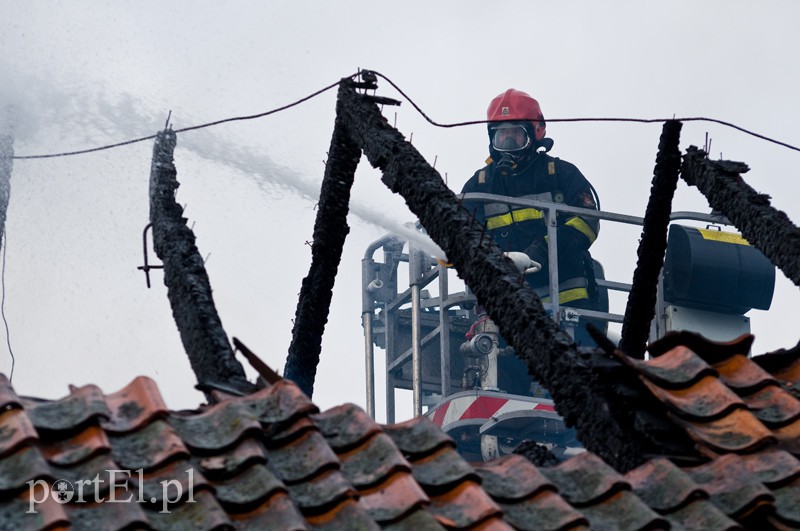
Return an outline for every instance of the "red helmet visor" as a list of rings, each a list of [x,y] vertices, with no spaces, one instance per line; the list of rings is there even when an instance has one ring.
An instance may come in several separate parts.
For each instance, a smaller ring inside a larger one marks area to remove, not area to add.
[[[493,133],[491,137],[492,141],[492,146],[495,150],[505,152],[523,150],[531,145],[531,139],[526,129],[520,125],[507,123],[492,128]]]

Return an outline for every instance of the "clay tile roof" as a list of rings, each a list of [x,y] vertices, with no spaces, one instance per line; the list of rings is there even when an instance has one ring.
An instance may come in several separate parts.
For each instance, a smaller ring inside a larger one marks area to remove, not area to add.
[[[800,393],[800,358],[796,353],[794,359],[788,363],[775,369],[772,373],[779,381],[791,388],[793,394],[796,396]],[[764,366],[767,360],[758,359],[757,362],[760,366]],[[770,358],[770,356],[763,356],[763,358]]]
[[[151,379],[139,377],[122,390],[107,395],[94,385],[71,389],[63,399],[48,401],[17,397],[8,381],[0,374],[0,529],[208,529],[420,529],[687,529],[800,528],[800,407],[796,393],[800,371],[796,353],[779,353],[762,360],[745,356],[748,339],[721,345],[690,337],[669,337],[669,348],[656,344],[660,355],[646,361],[621,358],[675,422],[675,428],[691,434],[704,460],[652,458],[623,475],[589,451],[554,466],[538,467],[517,454],[486,463],[468,463],[457,453],[455,442],[425,417],[390,426],[378,425],[355,405],[347,404],[322,412],[292,383],[283,380],[244,398],[217,393],[221,402],[192,411],[169,411]],[[88,489],[82,501],[58,502],[58,480]],[[136,496],[133,503],[94,502],[95,495],[106,501]]]
[[[710,456],[732,453],[745,454],[777,447],[795,455],[800,455],[800,401],[794,393],[800,384],[800,373],[797,352],[762,356],[766,360],[760,363],[759,357],[751,358],[746,355],[752,345],[753,337],[747,334],[731,342],[720,343],[707,340],[696,334],[683,332],[670,335],[652,345],[649,350],[656,356],[646,361],[635,360],[617,352],[619,359],[639,374],[640,379],[669,412],[671,418],[695,440],[701,453]]]
[[[163,418],[167,416],[168,410],[154,382],[148,378],[139,376],[126,387],[119,391],[105,396],[105,401],[112,416],[104,424],[104,430],[120,433],[134,431],[155,418]]]

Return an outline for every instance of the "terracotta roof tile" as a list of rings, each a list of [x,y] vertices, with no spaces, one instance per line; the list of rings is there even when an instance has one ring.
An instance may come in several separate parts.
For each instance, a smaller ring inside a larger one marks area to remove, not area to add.
[[[181,459],[173,461],[162,467],[150,472],[143,472],[131,471],[130,476],[131,483],[140,498],[153,504],[162,505],[166,499],[172,503],[185,500],[194,493],[210,489],[208,481],[188,460]],[[124,475],[117,473],[118,479],[114,483],[119,483],[125,479]]]
[[[430,510],[443,526],[458,529],[464,529],[471,528],[477,524],[491,519],[491,518],[502,514],[500,507],[490,498],[477,482],[468,480],[459,484],[453,489],[444,492],[436,496],[431,496],[431,502]]]
[[[538,494],[546,490],[556,493],[557,489],[550,480],[531,463],[520,455],[510,455],[485,463],[479,463],[475,465],[476,471],[480,477],[484,488],[495,500],[512,501],[527,498]]]
[[[268,424],[275,424],[279,425],[289,422],[297,417],[317,413],[318,409],[300,389],[300,388],[288,381],[282,380],[277,383],[246,397],[230,399],[234,402],[240,402],[252,410],[261,423]]]
[[[703,499],[698,499],[663,516],[671,523],[673,529],[685,529],[689,530],[693,529],[707,531],[736,531],[744,529],[741,524],[730,518],[710,501]]]
[[[692,529],[717,530],[740,529],[742,527],[709,501],[710,494],[694,481],[690,475],[666,459],[660,458],[650,461],[626,474],[625,477],[631,484],[635,493],[639,498],[669,521],[674,526]]]
[[[170,414],[167,421],[185,444],[195,450],[208,451],[232,446],[249,432],[260,433],[261,425],[258,419],[251,409],[237,402],[228,402],[218,404],[199,414]]]
[[[95,503],[97,502],[68,504],[63,505],[72,528],[77,529],[88,529],[100,531],[115,531],[123,529],[140,529],[148,525],[149,521],[147,514],[140,504],[123,502],[122,501],[136,496],[124,489],[120,488],[114,490],[114,496],[107,498],[105,502]],[[118,502],[110,502],[111,498]]]
[[[627,473],[624,477],[631,485],[635,494],[652,508],[662,514],[671,512],[697,499],[708,498],[708,494],[703,491],[687,474],[676,465],[664,458],[654,459]]]
[[[43,455],[51,464],[65,466],[73,465],[102,453],[108,453],[110,449],[110,443],[105,431],[98,425],[90,425],[75,435],[61,440],[56,440],[41,448]]]
[[[378,433],[366,441],[360,446],[338,455],[342,463],[344,472],[353,485],[360,489],[367,488],[380,482],[390,475],[399,471],[411,473],[411,466],[403,456],[390,438],[385,433]]]
[[[370,488],[359,490],[360,498],[359,505],[371,518],[380,523],[396,521],[422,507],[428,506],[430,501],[424,490],[414,479],[410,473],[401,471],[390,476],[381,483]]]
[[[309,431],[294,441],[282,447],[269,450],[268,457],[270,466],[283,481],[288,484],[294,484],[318,474],[323,470],[338,469],[340,465],[337,456],[326,442],[323,436],[317,431]]]
[[[800,478],[800,460],[784,450],[771,449],[754,454],[740,456],[740,460],[752,473],[756,474],[759,480],[766,485],[771,486],[778,486],[790,483]]]
[[[9,498],[4,498],[0,504],[0,529],[20,531],[36,531],[44,529],[64,528],[69,525],[69,518],[63,504],[59,503],[49,496],[42,485],[35,483],[32,489],[23,490],[19,495]],[[35,513],[30,513],[32,500],[44,500],[40,503],[34,503]]]
[[[734,518],[743,518],[763,505],[774,503],[774,496],[769,489],[760,482],[756,474],[750,471],[738,455],[729,454],[703,465],[686,469],[687,474],[708,494],[715,505],[728,515]]]
[[[792,349],[788,350],[782,350],[752,358],[752,361],[767,371],[778,380],[782,388],[796,398],[800,399],[800,343]]]
[[[795,387],[800,386],[800,358],[796,357],[794,361],[779,369],[772,372],[772,374],[778,379],[783,382],[791,384]]]
[[[671,419],[696,441],[700,453],[710,457],[732,452],[744,454],[776,446],[800,456],[800,404],[794,382],[800,375],[797,349],[751,358],[745,356],[752,344],[752,336],[746,335],[727,343],[712,342],[697,335],[683,332],[671,335],[651,345],[649,350],[659,356],[646,361],[632,360],[620,353],[616,354],[623,362],[638,372],[641,379],[652,393],[668,410]]]
[[[195,494],[193,503],[184,503],[173,506],[163,513],[160,506],[147,511],[146,515],[153,528],[186,531],[222,531],[231,527],[231,521],[227,514],[214,497],[211,492],[203,490]]]
[[[11,492],[18,491],[25,487],[27,482],[33,480],[44,477],[55,479],[51,474],[50,468],[40,452],[34,447],[25,447],[4,457],[0,462],[0,493]]]
[[[95,417],[99,417],[103,419],[109,419],[111,415],[102,393],[98,387],[93,385],[88,385],[83,387],[75,389],[73,393],[57,401],[48,402],[26,399],[21,400],[33,425],[40,431],[59,431],[74,430]]]
[[[423,508],[420,508],[394,522],[382,524],[381,528],[387,531],[441,531],[445,529],[435,518],[432,514]]]
[[[616,492],[602,502],[580,508],[581,512],[590,520],[592,528],[599,529],[629,530],[652,529],[668,529],[670,524],[666,519],[651,509],[631,492],[625,490]]]
[[[769,385],[743,397],[743,399],[747,406],[756,416],[760,421],[771,428],[786,425],[796,420],[800,419],[800,401],[778,385]]]
[[[326,470],[313,477],[305,478],[304,481],[287,486],[288,491],[296,504],[306,516],[322,513],[337,505],[346,499],[354,499],[357,495],[357,491],[347,480],[343,474],[337,470]]]
[[[760,366],[740,355],[742,344],[724,346],[721,354],[712,343],[695,340],[695,347],[713,351],[707,358],[678,345],[652,360],[626,362],[650,387],[677,424],[692,434],[708,463],[690,468],[655,458],[622,476],[591,452],[583,453],[553,467],[537,467],[520,456],[508,456],[487,464],[469,465],[455,450],[455,442],[425,417],[392,426],[380,426],[352,403],[321,413],[295,385],[284,380],[247,397],[224,397],[221,403],[195,411],[169,412],[151,380],[141,377],[116,393],[104,395],[94,386],[71,389],[71,394],[55,402],[17,398],[7,380],[0,376],[0,402],[8,406],[0,414],[0,529],[43,529],[69,525],[94,529],[152,528],[159,529],[452,529],[648,529],[655,528],[736,529],[742,526],[799,527],[800,465],[796,449],[800,423],[786,378],[794,375],[793,362],[786,355]],[[51,498],[36,504],[37,514],[25,514],[29,503],[28,480],[51,486],[58,478],[75,484],[97,476],[99,496],[110,496],[111,470],[131,470],[129,490],[141,494],[142,504],[58,503]],[[161,513],[163,502],[168,502],[169,513]],[[161,490],[166,482],[173,491]]]
[[[800,455],[800,419],[798,419],[786,426],[772,430],[773,433],[777,439],[779,447],[788,451],[796,455]]]
[[[777,384],[777,380],[766,371],[753,362],[745,356],[740,354],[736,354],[713,365],[713,367],[719,374],[719,378],[724,384],[740,394],[748,394],[771,384]]]
[[[474,469],[451,447],[445,445],[438,448],[432,453],[420,458],[412,460],[414,478],[429,494],[438,493],[444,490],[448,490],[467,480],[479,482],[480,480]]]
[[[100,454],[78,464],[66,466],[59,466],[48,462],[52,479],[64,479],[75,485],[78,481],[98,478],[99,482],[96,487],[91,487],[93,493],[96,488],[102,497],[108,494],[111,477],[109,471],[114,470],[122,470],[121,466],[113,460],[110,454]]]
[[[277,491],[258,507],[250,511],[229,514],[236,531],[304,531],[309,528],[305,519],[285,492]]]
[[[111,454],[115,462],[119,463],[121,467],[129,470],[146,469],[152,469],[168,460],[179,457],[186,458],[190,457],[190,452],[177,433],[165,421],[158,419],[144,426],[140,430],[120,435],[108,433],[109,440],[111,444]]]
[[[578,455],[562,463],[555,467],[542,469],[543,473],[555,484],[561,495],[575,507],[589,506],[609,497],[622,490],[631,490],[630,484],[612,468],[594,454],[586,452]]]
[[[573,507],[556,492],[546,489],[524,499],[513,502],[497,502],[505,514],[505,519],[514,527],[521,530],[538,531],[573,529],[589,525],[589,521],[583,514]]]
[[[737,409],[719,419],[703,423],[686,421],[677,416],[673,416],[674,420],[685,428],[690,436],[700,443],[700,451],[708,455],[722,454],[730,452],[751,452],[775,443],[777,440],[774,434],[761,423],[749,411]]]
[[[408,421],[396,424],[384,426],[384,430],[393,440],[404,455],[414,457],[421,457],[431,453],[442,446],[456,447],[455,442],[426,417],[418,417]]]
[[[109,419],[102,423],[104,430],[121,433],[135,430],[155,418],[166,417],[168,410],[155,383],[151,379],[140,376],[133,380],[128,386],[117,392],[105,396],[105,401],[110,411],[111,415]]]
[[[360,509],[356,502],[351,499],[345,499],[331,510],[322,514],[306,517],[309,523],[315,530],[336,531],[347,531],[376,530],[381,528],[375,522],[371,520],[365,512]]]
[[[32,444],[39,437],[29,418],[23,410],[14,407],[0,412],[0,457],[8,454],[14,452],[24,445]]]
[[[678,389],[668,389],[662,388],[646,379],[642,379],[653,394],[669,407],[671,411],[684,418],[703,422],[720,418],[731,413],[735,408],[746,409],[744,402],[734,393],[713,376],[705,376],[688,386]],[[662,357],[669,357],[668,353]]]
[[[494,516],[484,521],[483,521],[472,527],[469,529],[476,531],[513,531],[513,527],[508,524],[499,516]]]
[[[795,528],[800,528],[800,503],[797,502],[800,500],[800,479],[796,479],[791,483],[782,487],[773,489],[773,494],[775,498],[776,516],[779,521],[785,525]]]
[[[382,431],[380,426],[376,423],[360,408],[352,404],[346,404],[312,416],[315,423],[334,449],[338,452],[344,452],[361,443],[367,438]]]
[[[702,357],[707,363],[712,364],[738,354],[745,355],[750,351],[755,338],[752,334],[744,334],[732,340],[722,342],[710,340],[697,333],[685,331],[669,333],[657,341],[649,345],[647,350],[653,356],[657,357],[670,350],[680,347],[687,348],[696,353],[702,353]]]
[[[556,487],[543,472],[520,455],[511,455],[486,463],[475,464],[475,469],[483,483],[483,487],[498,504],[505,513],[505,519],[516,528],[536,530],[575,528],[579,526],[588,526],[589,522],[584,515],[570,505],[558,492]]]
[[[619,359],[636,370],[649,381],[665,388],[684,388],[706,376],[717,374],[714,370],[690,349],[684,346],[678,346],[646,361],[642,361],[627,356],[618,351],[615,353]]]
[[[267,462],[266,452],[255,438],[245,438],[234,447],[220,453],[204,456],[193,456],[193,460],[207,478],[211,479],[228,479],[253,464],[263,464]]]
[[[16,395],[11,384],[5,374],[0,374],[0,409],[4,410],[10,407],[14,407],[18,408],[22,407],[22,401],[19,396]]]
[[[209,483],[214,489],[216,497],[225,508],[235,512],[240,512],[250,510],[263,503],[279,491],[286,492],[286,487],[267,467],[261,464],[253,464],[230,479],[222,480],[210,480]]]

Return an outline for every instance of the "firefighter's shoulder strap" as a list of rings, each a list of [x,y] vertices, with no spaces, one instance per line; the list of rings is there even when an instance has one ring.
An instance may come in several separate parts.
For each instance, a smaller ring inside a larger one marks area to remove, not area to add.
[[[544,161],[544,165],[547,175],[551,176],[556,174],[558,165],[557,162],[560,162],[560,159],[551,156],[545,153],[540,153]]]

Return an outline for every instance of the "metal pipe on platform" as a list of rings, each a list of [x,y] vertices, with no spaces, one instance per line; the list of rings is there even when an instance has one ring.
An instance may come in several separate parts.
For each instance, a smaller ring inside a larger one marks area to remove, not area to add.
[[[411,293],[411,313],[412,317],[411,328],[412,374],[413,412],[414,416],[420,416],[422,412],[422,376],[421,343],[421,287],[420,283],[428,258],[425,253],[410,246],[409,251],[409,282]]]
[[[374,368],[374,352],[372,330],[372,323],[373,313],[364,311],[362,315],[362,323],[364,328],[365,356],[366,398],[367,414],[375,421],[375,391]]]
[[[362,325],[364,329],[365,351],[365,368],[367,413],[374,421],[375,417],[375,388],[374,355],[373,320],[375,308],[375,298],[373,291],[382,287],[382,283],[378,278],[374,278],[375,268],[374,253],[379,249],[391,244],[397,244],[398,238],[393,235],[386,235],[371,243],[368,247],[362,259]]]
[[[450,377],[450,346],[449,317],[445,302],[449,298],[448,277],[448,272],[445,266],[439,264],[439,297],[440,301],[439,314],[439,325],[440,353],[441,389],[442,399],[449,395],[451,386]]]
[[[550,300],[552,311],[552,317],[558,322],[560,317],[559,314],[559,279],[557,249],[558,249],[557,240],[557,210],[550,208],[546,211],[545,218],[547,223],[548,243],[548,258],[549,276]]]

